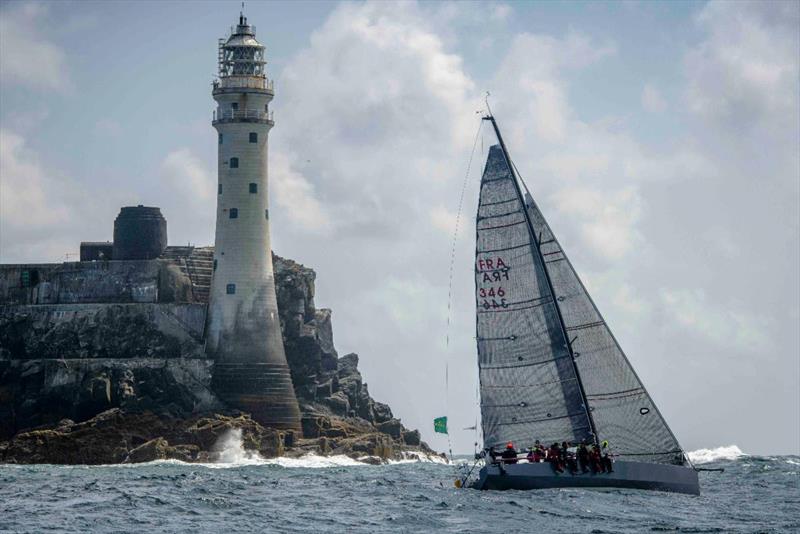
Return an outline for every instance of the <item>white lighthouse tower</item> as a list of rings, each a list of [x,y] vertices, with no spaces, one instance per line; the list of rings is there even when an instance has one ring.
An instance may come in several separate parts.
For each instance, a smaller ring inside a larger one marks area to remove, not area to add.
[[[274,123],[268,106],[274,95],[272,84],[265,75],[264,47],[255,39],[255,30],[242,15],[228,38],[219,41],[219,77],[213,85],[213,97],[217,104],[212,123],[218,134],[218,183],[214,267],[206,341],[206,352],[215,359],[214,388],[222,400],[232,406],[251,413],[256,420],[268,427],[300,430],[300,414],[285,354],[276,300],[270,239],[268,191],[268,134]]]

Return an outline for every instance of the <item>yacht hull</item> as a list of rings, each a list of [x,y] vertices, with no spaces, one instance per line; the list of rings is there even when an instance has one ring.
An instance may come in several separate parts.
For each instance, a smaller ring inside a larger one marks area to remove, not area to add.
[[[616,461],[613,473],[580,473],[573,475],[568,472],[556,473],[548,463],[523,463],[503,465],[495,464],[483,466],[474,488],[486,490],[504,490],[515,489],[520,490],[558,488],[624,488],[672,492],[699,495],[699,484],[697,472],[693,468],[673,465],[622,461]]]

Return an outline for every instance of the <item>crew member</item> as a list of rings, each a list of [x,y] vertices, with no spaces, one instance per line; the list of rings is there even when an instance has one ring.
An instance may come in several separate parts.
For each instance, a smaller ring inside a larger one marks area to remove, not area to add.
[[[613,456],[610,452],[608,440],[604,440],[601,445],[602,449],[602,457],[601,459],[607,473],[613,473],[613,462],[611,456]]]
[[[561,452],[558,443],[553,443],[547,452],[547,461],[551,463],[552,468],[558,473],[563,473],[563,468],[561,460]]]
[[[587,444],[585,438],[578,447],[577,452],[578,463],[582,473],[587,473],[589,470],[589,452],[587,448]]]
[[[508,464],[516,464],[518,460],[517,459],[517,453],[512,442],[508,442],[505,449],[501,455],[502,461]]]

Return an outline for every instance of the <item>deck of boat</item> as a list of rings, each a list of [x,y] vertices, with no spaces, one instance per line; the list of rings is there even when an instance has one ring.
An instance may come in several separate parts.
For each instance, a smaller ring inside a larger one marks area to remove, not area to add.
[[[489,464],[483,467],[474,486],[476,489],[499,490],[517,489],[519,490],[574,487],[581,488],[625,488],[673,492],[699,495],[699,484],[697,472],[693,468],[675,465],[622,461],[616,461],[613,473],[580,473],[573,475],[566,471],[560,474],[556,473],[548,463]]]

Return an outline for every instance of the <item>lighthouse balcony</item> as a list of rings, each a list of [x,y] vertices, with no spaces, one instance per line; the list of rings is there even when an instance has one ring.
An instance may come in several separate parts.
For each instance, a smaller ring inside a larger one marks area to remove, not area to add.
[[[228,110],[214,111],[212,117],[212,124],[235,122],[253,122],[269,124],[270,126],[274,126],[273,111],[266,111],[249,109],[247,110]]]
[[[245,75],[236,75],[235,74],[216,79],[213,83],[213,95],[228,93],[255,92],[274,96],[274,89],[273,80],[268,79],[263,75],[255,75],[251,74]]]

